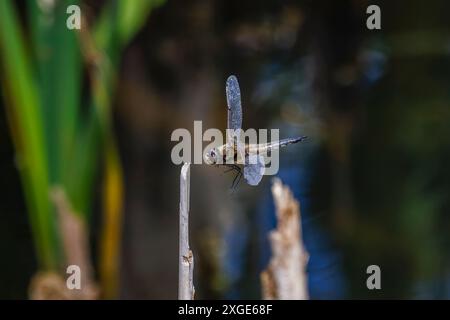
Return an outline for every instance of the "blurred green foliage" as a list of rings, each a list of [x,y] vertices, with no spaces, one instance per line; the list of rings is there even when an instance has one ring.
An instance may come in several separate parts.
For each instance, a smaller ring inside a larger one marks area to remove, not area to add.
[[[38,260],[42,269],[59,270],[63,265],[64,255],[56,225],[55,210],[49,196],[53,187],[62,185],[74,210],[88,222],[92,207],[94,182],[98,176],[97,172],[99,161],[103,161],[103,207],[105,224],[102,238],[101,267],[105,295],[114,291],[116,282],[120,232],[120,221],[123,193],[121,166],[110,121],[117,65],[122,51],[145,21],[152,8],[161,4],[161,0],[109,1],[103,10],[98,21],[88,23],[82,9],[83,24],[80,31],[70,30],[66,27],[67,14],[66,10],[69,5],[83,5],[78,1],[65,0],[46,3],[32,0],[26,2],[27,19],[26,23],[29,34],[24,33],[15,1],[5,0],[0,2],[0,62],[4,71],[0,76],[6,99],[6,107],[34,236]],[[83,97],[82,78],[86,67],[91,81],[89,97]]]

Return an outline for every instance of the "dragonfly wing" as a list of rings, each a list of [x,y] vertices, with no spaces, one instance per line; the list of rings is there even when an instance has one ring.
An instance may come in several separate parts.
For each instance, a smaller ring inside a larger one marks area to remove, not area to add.
[[[258,185],[262,178],[264,174],[265,166],[264,161],[264,157],[261,155],[251,155],[251,154],[246,157],[246,159],[244,167],[244,177],[248,184],[254,186]]]
[[[227,102],[228,116],[227,129],[235,130],[234,136],[236,136],[240,130],[242,126],[242,114],[241,97],[240,90],[237,78],[233,74],[226,80],[226,94]],[[230,144],[232,141],[232,136],[226,138],[231,139]]]

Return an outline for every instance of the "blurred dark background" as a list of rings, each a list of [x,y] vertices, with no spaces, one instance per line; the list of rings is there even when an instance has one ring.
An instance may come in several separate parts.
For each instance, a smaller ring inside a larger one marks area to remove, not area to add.
[[[450,298],[450,124],[450,2],[443,0],[425,1],[244,1],[170,0],[152,11],[142,28],[120,56],[117,92],[113,100],[113,124],[124,172],[125,202],[122,227],[123,233],[120,263],[120,299],[176,299],[178,268],[178,187],[180,167],[171,163],[170,152],[175,143],[169,140],[175,128],[193,129],[193,120],[202,120],[204,128],[226,128],[225,79],[232,73],[238,77],[242,93],[244,128],[279,128],[281,137],[308,135],[309,141],[281,151],[280,178],[290,186],[301,205],[304,242],[309,253],[308,276],[310,296],[314,299],[375,298]],[[204,165],[194,165],[191,174],[191,246],[195,254],[196,292],[198,298],[260,299],[259,273],[267,265],[271,252],[266,233],[275,227],[274,207],[270,192],[270,176],[255,188],[242,183],[232,195],[229,191],[233,176]],[[0,298],[26,298],[28,282],[37,267],[14,151],[5,113],[0,112],[1,154],[0,251],[3,255],[0,271]],[[373,263],[381,267],[382,290],[369,291],[366,287],[366,268]],[[368,30],[366,9],[372,3],[381,7],[381,30]],[[96,185],[91,230],[92,248],[98,248],[98,189]],[[83,1],[94,17],[106,1]]]

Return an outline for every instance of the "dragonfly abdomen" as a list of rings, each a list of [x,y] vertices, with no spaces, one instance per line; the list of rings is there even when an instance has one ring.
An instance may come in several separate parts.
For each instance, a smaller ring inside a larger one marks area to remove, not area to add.
[[[279,146],[282,147],[292,144],[294,144],[302,141],[306,139],[308,137],[306,136],[300,136],[302,137],[291,138],[287,138],[279,141]]]
[[[304,136],[293,138],[288,138],[273,142],[255,145],[246,146],[246,153],[254,154],[258,153],[261,154],[265,154],[269,151],[278,149],[284,147],[288,145],[297,143],[302,141],[306,139],[308,137]]]

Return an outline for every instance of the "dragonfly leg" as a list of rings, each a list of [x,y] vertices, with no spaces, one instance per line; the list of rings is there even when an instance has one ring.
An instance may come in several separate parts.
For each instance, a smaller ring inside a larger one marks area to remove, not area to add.
[[[237,173],[234,179],[233,178],[233,182],[231,188],[233,190],[235,190],[239,184],[240,181],[242,176],[242,172],[240,168],[237,165],[235,169],[237,172]]]
[[[236,185],[237,186],[238,186],[243,175],[241,169],[238,175],[238,179]]]
[[[226,173],[227,173],[231,171],[235,171],[236,170],[233,166],[232,168],[232,165],[224,165],[228,167],[228,169],[223,172]]]
[[[229,168],[223,172],[225,173],[229,173],[227,172],[233,171],[240,172],[240,169],[238,165],[232,164],[225,164],[223,165]]]
[[[238,185],[242,177],[242,171],[240,167],[238,165],[234,164],[225,164],[223,165],[229,168],[223,173],[231,172],[229,171],[235,171],[236,173],[236,175],[233,180],[231,187],[232,190],[234,191]]]

